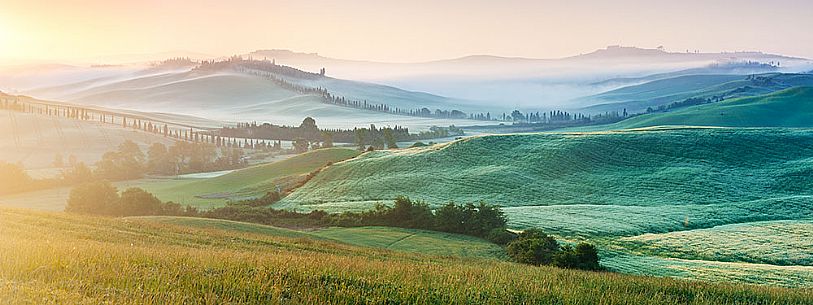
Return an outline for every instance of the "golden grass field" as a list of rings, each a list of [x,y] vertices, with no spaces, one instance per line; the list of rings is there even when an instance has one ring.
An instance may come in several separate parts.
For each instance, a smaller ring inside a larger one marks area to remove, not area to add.
[[[0,303],[19,304],[300,304],[664,304],[812,304],[813,290],[697,282],[664,278],[565,270],[545,267],[532,267],[497,260],[426,255],[352,246],[335,242],[275,233],[271,230],[253,232],[215,228],[192,227],[135,219],[116,219],[79,216],[62,213],[36,212],[18,209],[0,208]]]

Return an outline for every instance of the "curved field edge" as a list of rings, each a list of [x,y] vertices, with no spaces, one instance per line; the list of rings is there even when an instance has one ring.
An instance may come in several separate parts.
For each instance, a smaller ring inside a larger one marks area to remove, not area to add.
[[[813,291],[806,289],[791,289],[731,284],[716,284],[660,278],[565,270],[478,259],[453,259],[362,248],[315,240],[126,220],[77,216],[60,213],[34,212],[2,208],[0,215],[0,303],[64,303],[83,304],[114,303],[118,304],[169,303],[321,303],[343,304],[392,302],[416,304],[476,303],[481,304],[529,303],[584,304],[809,304],[813,299]]]

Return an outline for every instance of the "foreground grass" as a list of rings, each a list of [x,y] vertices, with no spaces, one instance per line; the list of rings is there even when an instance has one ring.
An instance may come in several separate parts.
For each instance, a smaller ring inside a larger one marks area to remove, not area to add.
[[[195,303],[338,304],[447,304],[451,303],[482,304],[529,303],[540,304],[810,304],[813,300],[813,291],[740,285],[728,285],[655,278],[532,267],[493,260],[448,258],[362,248],[306,238],[208,228],[187,227],[136,219],[107,219],[0,208],[0,303],[139,304]]]

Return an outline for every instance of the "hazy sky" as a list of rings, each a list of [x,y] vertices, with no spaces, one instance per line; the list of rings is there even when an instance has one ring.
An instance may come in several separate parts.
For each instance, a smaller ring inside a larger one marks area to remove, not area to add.
[[[759,50],[813,58],[813,1],[801,0],[768,1],[760,0],[682,0],[678,1],[634,0],[609,1],[433,0],[388,1],[382,0],[327,1],[221,0],[184,1],[156,0],[126,1],[122,0],[0,0],[0,63],[20,62],[24,59],[80,59],[119,54],[136,54],[183,50],[218,55],[243,53],[257,49],[289,49],[340,58],[406,62],[449,58],[475,54],[548,58],[569,56],[616,44],[654,48],[660,44],[673,51],[693,50],[712,51]]]

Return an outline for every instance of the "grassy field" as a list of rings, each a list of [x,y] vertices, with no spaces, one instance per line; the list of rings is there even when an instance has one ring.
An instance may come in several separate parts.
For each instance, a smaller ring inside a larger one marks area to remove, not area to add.
[[[339,227],[313,231],[313,235],[354,245],[387,249],[398,251],[414,252],[433,255],[490,258],[504,258],[504,251],[498,246],[479,238],[449,233],[431,231],[382,227],[337,228]]]
[[[436,206],[450,201],[465,202],[483,201],[508,207],[522,206],[578,205],[583,204],[650,207],[695,204],[712,204],[733,203],[813,194],[812,184],[805,174],[813,170],[813,133],[807,130],[678,128],[594,133],[545,133],[474,137],[446,144],[423,148],[368,153],[352,160],[331,166],[282,201],[281,207],[305,207],[312,205],[389,200],[399,195],[425,200]]]
[[[629,119],[615,124],[600,127],[604,129],[621,129],[665,125],[725,126],[730,127],[813,127],[813,120],[809,120],[813,113],[813,87],[797,87],[765,95],[728,100],[716,103],[683,108],[664,113],[656,113],[638,116]]]
[[[564,270],[513,264],[490,259],[467,259],[421,255],[363,248],[307,238],[276,235],[273,231],[259,232],[186,226],[135,219],[108,219],[0,208],[0,303],[135,304],[199,303],[203,304],[242,303],[287,304],[293,303],[368,304],[499,304],[514,303],[537,304],[808,304],[813,302],[813,291],[806,289],[791,289],[729,284],[716,284],[660,278]]]
[[[210,208],[224,205],[228,201],[259,197],[270,191],[284,190],[300,182],[307,174],[324,166],[329,163],[339,162],[356,156],[360,153],[357,149],[339,148],[329,148],[309,152],[283,160],[238,170],[218,177],[207,179],[171,179],[151,180],[144,183],[135,183],[134,186],[141,187],[165,201],[172,201],[204,208]]]
[[[692,259],[757,263],[779,265],[794,265],[813,266],[813,254],[810,250],[813,246],[813,220],[799,220],[755,222],[727,225],[704,229],[658,234],[647,234],[620,239],[629,249],[648,254]]]

